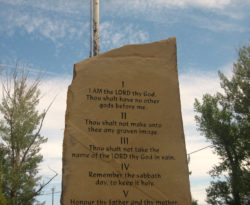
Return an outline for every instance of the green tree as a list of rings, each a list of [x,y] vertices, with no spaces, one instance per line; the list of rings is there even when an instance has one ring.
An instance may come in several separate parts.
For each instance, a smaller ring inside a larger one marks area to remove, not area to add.
[[[213,95],[205,94],[201,103],[196,98],[194,107],[197,114],[195,117],[199,129],[212,144],[215,152],[220,157],[221,162],[213,167],[210,174],[214,179],[207,190],[207,203],[215,205],[229,204],[232,205],[245,205],[250,204],[250,154],[250,72],[250,46],[244,46],[239,51],[238,61],[233,66],[233,74],[231,79],[229,79],[219,71],[219,75],[221,82],[221,86],[224,92]]]
[[[2,101],[0,105],[0,111],[2,119],[0,121],[0,142],[1,152],[5,152],[0,156],[2,181],[1,186],[2,192],[6,200],[8,205],[30,205],[36,202],[35,198],[50,181],[42,184],[38,181],[42,178],[38,176],[38,165],[43,159],[42,155],[39,153],[41,144],[47,141],[40,133],[45,116],[48,110],[47,109],[40,113],[37,111],[37,107],[40,97],[39,84],[40,82],[38,78],[32,82],[28,79],[28,72],[16,69],[12,74],[2,85],[3,92]]]
[[[192,200],[192,205],[198,205],[198,201],[196,200]]]
[[[0,145],[0,204],[3,205],[7,205],[7,201],[3,194],[2,189],[2,180],[3,176],[2,174],[3,166],[2,166],[4,162],[3,161],[4,157],[3,157],[5,153],[5,149]]]
[[[0,187],[0,204],[3,205],[7,205],[7,201],[2,192],[2,190]],[[1,180],[0,183],[1,185]],[[1,176],[1,172],[0,174]]]

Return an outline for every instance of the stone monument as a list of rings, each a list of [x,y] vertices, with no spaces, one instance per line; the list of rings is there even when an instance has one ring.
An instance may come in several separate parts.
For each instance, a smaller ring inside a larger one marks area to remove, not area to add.
[[[176,38],[169,39],[149,44],[125,46],[75,64],[73,81],[68,89],[66,119],[66,123],[63,146],[63,171],[61,205],[191,205],[191,198],[184,136],[181,111],[177,67]]]

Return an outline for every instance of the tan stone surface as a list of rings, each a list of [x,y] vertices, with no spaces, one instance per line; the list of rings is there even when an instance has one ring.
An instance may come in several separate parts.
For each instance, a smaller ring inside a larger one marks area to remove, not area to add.
[[[187,205],[191,205],[190,193],[184,136],[181,113],[177,68],[176,45],[175,37],[170,39],[149,44],[125,46],[75,64],[74,71],[74,78],[68,90],[65,132],[63,146],[63,179],[61,205],[77,204],[96,205]]]

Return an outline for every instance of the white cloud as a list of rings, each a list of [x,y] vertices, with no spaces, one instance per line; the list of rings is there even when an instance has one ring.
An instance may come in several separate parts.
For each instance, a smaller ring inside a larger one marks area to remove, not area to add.
[[[206,93],[215,94],[220,88],[219,80],[217,74],[218,73],[200,73],[189,71],[191,72],[189,72],[185,74],[181,74],[179,77],[180,85],[180,89],[182,108],[183,117],[184,123],[186,126],[192,124],[190,125],[194,124],[194,114],[193,109],[194,99],[196,98],[200,100],[201,100],[203,94]]]
[[[249,6],[249,0],[118,0],[120,1],[114,0],[109,0],[102,4],[101,5],[108,14],[112,14],[121,15],[124,13],[128,13],[129,15],[133,14],[133,16],[140,16],[140,14],[147,13],[147,15],[144,14],[143,17],[150,18],[153,16],[149,15],[153,12],[154,14],[159,15],[164,12],[168,9],[168,14],[171,9],[176,13],[179,11],[183,12],[183,9],[193,9],[193,8],[210,12],[236,19],[243,18],[245,14],[238,12],[236,12],[240,7]]]
[[[62,13],[73,14],[77,14],[81,13],[81,11],[89,8],[89,2],[88,0],[83,2],[84,1],[76,0],[70,0],[72,1],[64,0],[57,1],[51,0],[42,0],[44,1],[36,0],[29,1],[25,0],[10,0],[12,1],[6,0],[0,0],[0,2],[3,2],[10,5],[20,7],[18,8],[24,7],[28,7],[45,11],[49,11]]]
[[[219,162],[219,161],[218,157],[214,154],[211,148],[207,148],[205,149],[200,151],[196,153],[190,155],[190,163],[189,168],[192,173],[192,177],[196,178],[201,177],[209,177],[208,171],[209,172],[212,168],[213,166]],[[190,150],[198,150],[202,148],[206,147],[210,144],[206,143],[201,143],[193,144],[193,142],[189,141],[189,142],[187,145],[187,149]]]
[[[239,22],[229,22],[228,19],[220,19],[219,16],[226,16],[235,19],[239,19],[243,18],[245,14],[239,10],[240,5],[239,1],[247,5],[246,0],[214,0],[126,0],[110,0],[100,3],[101,41],[102,45],[101,48],[106,51],[111,48],[115,48],[125,44],[138,43],[143,43],[149,39],[149,35],[142,26],[135,25],[134,23],[126,24],[120,22],[124,19],[133,17],[135,21],[142,18],[148,22],[154,22],[168,24],[182,23],[186,20],[194,23],[197,27],[214,31],[214,32],[229,31],[243,31],[247,28],[243,28]],[[0,16],[1,21],[0,31],[9,33],[11,35],[18,31],[26,32],[30,35],[33,34],[37,38],[48,38],[59,46],[64,44],[56,41],[64,39],[74,40],[78,39],[86,44],[89,33],[89,1],[54,1],[48,0],[43,2],[36,0],[30,1],[20,0],[12,1],[2,0],[9,8],[1,11]],[[195,12],[189,9],[194,7],[209,12],[210,18],[206,18]],[[211,13],[216,14],[211,22]],[[105,17],[109,18],[108,22]],[[101,19],[105,19],[103,23]]]
[[[179,8],[198,7],[210,9],[215,8],[223,8],[229,5],[234,1],[230,0],[126,0],[126,9],[130,9],[132,10],[137,9],[141,10],[149,8],[155,9],[156,8],[162,7],[167,8]],[[119,7],[116,5],[125,5],[125,0],[121,0],[119,1],[115,0],[111,0],[106,3],[109,4],[114,5],[115,9]]]
[[[231,0],[118,0],[120,1],[114,0],[109,0],[104,2],[107,4],[112,5],[118,3],[118,4],[122,4],[131,7],[136,8],[139,6],[145,6],[158,6],[156,5],[165,6],[175,6],[179,7],[190,6],[195,6],[213,8],[221,8],[226,6],[235,1]],[[49,0],[45,1],[34,0],[30,1],[22,0],[14,0],[10,1],[6,0],[2,0],[2,2],[3,2],[14,5],[23,6],[23,5],[30,6],[46,10],[50,10],[57,11],[72,13],[78,12],[80,9],[84,9],[88,4],[89,6],[89,0],[85,1],[85,3],[79,0],[73,0],[69,2],[69,1],[65,0],[57,1],[53,1]],[[236,1],[241,1],[242,3],[242,0],[238,0]]]
[[[211,22],[211,18],[206,17],[198,16],[190,16],[190,19],[194,21],[196,26],[200,28],[209,30],[215,32],[222,32],[222,31],[226,32],[235,31],[240,32],[244,32],[246,28],[242,27],[242,25],[240,25],[234,22],[229,22],[229,21],[224,19],[222,20],[218,18],[214,17],[212,17],[213,20]]]
[[[55,17],[49,17],[45,15],[41,14],[33,13],[25,13],[14,10],[12,12],[6,11],[3,15],[7,17],[8,23],[4,24],[1,29],[6,31],[12,35],[17,29],[21,29],[21,31],[25,31],[29,34],[36,34],[37,31],[41,36],[49,39],[54,42],[58,39],[68,38],[71,39],[76,38],[80,38],[84,30],[88,28],[88,23],[80,22],[76,22]],[[76,31],[76,27],[82,28]]]
[[[207,203],[205,202],[206,196],[205,188],[206,189],[208,185],[207,183],[206,186],[202,185],[203,186],[197,186],[192,189],[192,196],[194,200],[198,200],[198,204],[201,205],[206,205]]]
[[[144,31],[138,26],[131,24],[119,24],[111,22],[104,22],[100,24],[100,31],[101,47],[104,51],[109,49],[112,48],[116,48],[126,44],[134,44],[143,43],[147,41],[148,41],[149,37],[148,33]]]
[[[60,77],[50,78],[43,81],[41,83],[40,89],[43,95],[40,101],[40,104],[38,108],[41,110],[47,108],[54,99],[54,101],[45,119],[43,127],[44,130],[63,129],[64,129],[64,118],[66,107],[66,100],[67,88],[68,86],[71,82],[71,77],[67,76],[62,76]]]
[[[212,8],[221,8],[231,3],[231,0],[155,0],[156,3],[167,4],[175,6],[182,6],[180,7],[187,6],[196,6]]]
[[[79,8],[73,2],[70,7],[68,4],[70,3],[64,3],[57,7],[53,2],[47,2],[45,6],[44,3],[39,2],[40,7],[34,2],[21,2],[23,1],[9,2],[8,0],[7,4],[13,4],[7,8],[9,9],[1,9],[0,16],[2,20],[0,31],[8,33],[10,36],[18,32],[31,35],[31,34],[38,39],[43,38],[49,39],[55,43],[58,40],[67,39],[71,40],[78,39],[82,38],[83,33],[88,29],[89,23],[79,18],[77,15],[75,16],[67,13],[67,9],[72,7]],[[56,9],[61,8],[59,13],[53,10],[54,7]]]
[[[47,107],[51,103],[53,99],[55,99],[51,107],[46,116],[41,133],[44,136],[48,138],[48,142],[42,145],[42,149],[41,152],[44,157],[44,161],[41,167],[41,172],[46,175],[52,172],[48,169],[48,165],[54,170],[61,174],[61,168],[62,164],[61,160],[62,156],[62,147],[64,131],[65,123],[66,100],[67,90],[70,83],[71,83],[72,77],[66,76],[59,76],[61,77],[56,77],[43,80],[41,84],[40,89],[43,95],[40,101],[38,109],[42,110]]]
[[[60,158],[45,158],[45,159],[39,166],[39,175],[44,177],[42,178],[45,179],[51,178],[51,176],[54,176],[55,171],[58,175],[56,179],[57,180],[53,180],[53,183],[59,183],[61,182],[62,170],[62,159]]]

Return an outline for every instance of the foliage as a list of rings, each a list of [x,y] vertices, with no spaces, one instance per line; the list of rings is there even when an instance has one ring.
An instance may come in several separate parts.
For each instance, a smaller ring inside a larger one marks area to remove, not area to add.
[[[198,201],[196,200],[192,200],[192,205],[198,205]]]
[[[7,205],[7,201],[4,196],[2,192],[2,190],[0,187],[0,204],[3,205]],[[0,183],[1,183],[1,182],[0,181]]]
[[[2,205],[7,205],[7,201],[2,192],[2,187],[1,189],[2,185],[2,177],[3,179],[2,172],[2,167],[3,161],[1,159],[3,159],[5,149],[4,151],[4,149],[1,145],[0,147],[0,203]]]
[[[250,46],[244,46],[239,51],[239,59],[234,65],[232,78],[228,79],[225,75],[219,72],[221,82],[221,86],[225,93],[218,92],[216,95],[204,94],[201,104],[196,98],[194,106],[196,112],[198,113],[195,117],[199,129],[212,144],[214,148],[215,153],[220,157],[221,161],[218,165],[214,166],[210,173],[213,178],[218,180],[211,182],[210,186],[207,190],[207,203],[215,205],[225,204],[236,205],[241,205],[250,204],[250,154],[250,83]]]
[[[38,165],[43,159],[42,155],[39,153],[41,144],[48,140],[39,134],[47,111],[45,109],[41,114],[36,110],[40,98],[39,83],[39,79],[30,82],[28,79],[28,73],[25,71],[19,71],[16,69],[11,76],[2,85],[3,92],[2,101],[0,105],[1,120],[0,121],[0,144],[2,155],[0,155],[2,181],[1,186],[2,192],[7,201],[7,205],[30,205],[36,202],[35,197],[40,194],[40,193],[46,184],[40,184],[39,181],[42,178],[38,176]]]

